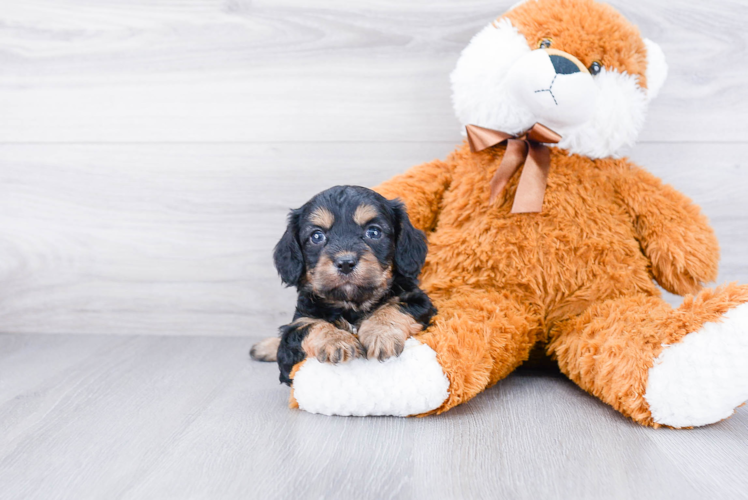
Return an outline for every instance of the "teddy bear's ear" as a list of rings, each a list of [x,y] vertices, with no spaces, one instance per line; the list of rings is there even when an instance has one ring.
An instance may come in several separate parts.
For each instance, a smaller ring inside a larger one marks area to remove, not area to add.
[[[647,67],[646,71],[647,87],[647,98],[650,100],[657,96],[667,76],[668,68],[663,51],[656,43],[648,39],[643,39],[647,50]]]

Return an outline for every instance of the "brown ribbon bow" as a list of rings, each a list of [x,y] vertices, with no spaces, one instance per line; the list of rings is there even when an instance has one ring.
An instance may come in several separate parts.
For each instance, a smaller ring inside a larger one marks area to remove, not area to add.
[[[529,130],[518,136],[474,125],[466,125],[467,136],[471,151],[478,152],[506,141],[507,147],[500,165],[490,183],[490,204],[504,191],[508,182],[520,166],[524,163],[524,168],[518,184],[511,213],[526,213],[541,212],[550,164],[550,149],[542,143],[558,143],[561,139],[560,135],[540,123],[536,123]]]

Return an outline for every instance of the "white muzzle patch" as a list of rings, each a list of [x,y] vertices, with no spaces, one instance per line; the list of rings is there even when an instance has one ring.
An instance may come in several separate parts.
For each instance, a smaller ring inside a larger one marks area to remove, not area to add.
[[[507,89],[516,102],[524,106],[534,117],[534,121],[542,123],[554,130],[567,129],[585,124],[591,119],[595,111],[598,94],[598,89],[589,73],[578,69],[574,63],[560,55],[551,55],[544,50],[538,49],[530,52],[523,56],[510,68],[507,79]],[[553,57],[557,58],[554,65]]]

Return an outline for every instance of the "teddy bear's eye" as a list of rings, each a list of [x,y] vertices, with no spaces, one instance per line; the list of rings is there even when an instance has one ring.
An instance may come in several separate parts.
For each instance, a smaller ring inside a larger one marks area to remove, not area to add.
[[[588,69],[591,74],[593,75],[597,75],[602,69],[602,65],[597,61],[593,61],[589,67]]]
[[[548,38],[544,38],[539,41],[538,46],[539,48],[543,49],[550,48],[552,43],[552,39]]]

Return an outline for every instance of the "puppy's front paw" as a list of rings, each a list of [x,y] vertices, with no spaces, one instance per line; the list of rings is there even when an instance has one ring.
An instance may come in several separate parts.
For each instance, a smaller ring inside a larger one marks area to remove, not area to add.
[[[395,305],[385,305],[376,311],[362,323],[359,329],[358,337],[366,353],[367,358],[382,361],[401,354],[404,348],[405,342],[410,336],[421,331],[422,326],[410,316],[404,313]]]
[[[387,329],[387,331],[374,331],[368,332],[362,328],[359,334],[362,345],[366,353],[367,358],[383,361],[391,357],[398,356],[401,354],[404,348],[405,341],[407,337],[400,331]]]
[[[353,334],[337,328],[328,323],[320,321],[311,327],[309,333],[302,343],[302,348],[308,357],[313,357],[323,363],[327,362],[335,364],[348,361],[363,354],[359,341]]]

